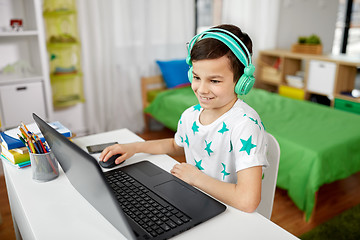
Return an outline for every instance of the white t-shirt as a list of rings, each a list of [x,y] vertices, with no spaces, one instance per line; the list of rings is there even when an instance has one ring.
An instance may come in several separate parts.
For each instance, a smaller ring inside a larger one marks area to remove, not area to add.
[[[255,166],[261,166],[266,167],[268,164],[266,157],[267,145],[264,126],[255,110],[242,101],[238,99],[230,110],[225,113],[209,125],[202,125],[199,120],[200,113],[204,110],[199,104],[191,107],[184,111],[179,121],[175,139],[176,144],[184,148],[187,163],[194,165],[208,175],[221,181],[233,183],[237,183],[237,172],[244,169]]]

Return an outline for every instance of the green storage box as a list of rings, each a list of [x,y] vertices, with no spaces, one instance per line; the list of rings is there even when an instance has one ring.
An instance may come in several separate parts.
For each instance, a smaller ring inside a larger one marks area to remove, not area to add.
[[[360,114],[360,103],[337,98],[335,98],[335,102],[334,106],[337,110],[338,109],[346,111],[355,113]]]
[[[83,87],[82,78],[82,74],[73,74],[55,75],[53,74],[49,77],[51,78],[51,82],[53,97],[53,103],[55,108],[68,107],[84,101]]]

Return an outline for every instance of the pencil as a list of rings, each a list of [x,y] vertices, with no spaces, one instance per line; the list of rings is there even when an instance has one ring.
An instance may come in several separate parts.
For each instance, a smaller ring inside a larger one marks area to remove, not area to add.
[[[46,153],[47,152],[40,138],[35,134],[34,135],[35,137],[38,141],[44,153]]]
[[[29,131],[26,126],[22,121],[21,124],[27,132]]]
[[[29,152],[31,152],[29,147],[27,143],[23,137],[22,137],[18,134],[17,134],[20,140],[24,143],[27,148]]]

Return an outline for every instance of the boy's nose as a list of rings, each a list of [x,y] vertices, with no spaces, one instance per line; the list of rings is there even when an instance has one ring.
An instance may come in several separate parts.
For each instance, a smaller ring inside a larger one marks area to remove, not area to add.
[[[205,81],[201,81],[198,88],[198,92],[203,93],[208,93],[209,91],[208,85]]]

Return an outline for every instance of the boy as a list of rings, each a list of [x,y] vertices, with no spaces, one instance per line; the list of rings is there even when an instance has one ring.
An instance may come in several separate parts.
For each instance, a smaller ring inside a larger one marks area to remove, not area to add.
[[[253,74],[254,68],[251,62],[252,43],[249,37],[234,25],[220,25],[194,37],[189,44],[189,54],[187,60],[191,67],[189,71],[189,79],[193,90],[198,99],[199,104],[184,111],[179,121],[177,131],[174,138],[110,146],[101,153],[100,160],[107,161],[113,154],[123,154],[115,160],[117,164],[139,152],[154,154],[162,154],[179,155],[185,153],[186,163],[176,164],[171,171],[173,175],[213,196],[224,203],[246,212],[254,212],[261,200],[262,167],[267,167],[265,130],[257,113],[250,107],[237,97],[238,94],[247,94],[254,82]]]

